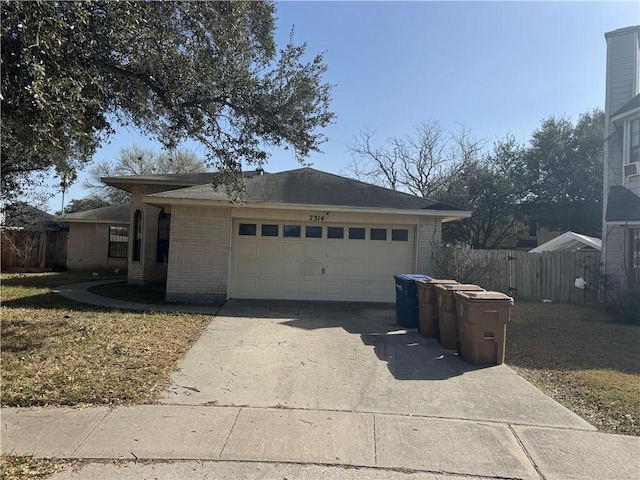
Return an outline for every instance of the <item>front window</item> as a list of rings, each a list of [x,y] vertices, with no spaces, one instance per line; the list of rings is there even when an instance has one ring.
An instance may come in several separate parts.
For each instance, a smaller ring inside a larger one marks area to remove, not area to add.
[[[141,259],[142,238],[143,224],[142,226],[143,219],[141,210],[136,210],[134,217],[134,237],[132,257],[132,261],[140,261]]]
[[[109,226],[109,234],[108,257],[113,258],[127,258],[128,236],[128,226]]]
[[[170,232],[170,214],[166,214],[163,209],[159,215],[158,221],[157,242],[156,263],[166,263],[168,260]]]

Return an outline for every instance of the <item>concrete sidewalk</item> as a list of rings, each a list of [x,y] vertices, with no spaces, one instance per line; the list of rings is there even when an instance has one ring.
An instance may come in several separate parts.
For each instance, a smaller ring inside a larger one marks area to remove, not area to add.
[[[364,467],[488,478],[546,480],[574,478],[612,479],[636,479],[640,477],[640,438],[581,430],[559,429],[453,419],[357,412],[234,407],[154,405],[128,407],[5,409],[1,410],[2,454],[29,455],[46,458],[101,459],[118,459],[145,463],[149,460],[176,461],[192,460],[236,462],[240,461]],[[104,478],[120,476],[107,463],[90,467],[104,472]],[[75,478],[68,472],[62,472],[59,478]],[[229,476],[239,466],[230,463]]]

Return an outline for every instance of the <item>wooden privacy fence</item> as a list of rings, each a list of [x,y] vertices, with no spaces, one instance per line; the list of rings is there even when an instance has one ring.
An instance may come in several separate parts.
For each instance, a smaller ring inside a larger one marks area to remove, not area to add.
[[[510,250],[477,250],[462,248],[443,248],[437,263],[438,276],[442,278],[453,278],[461,282],[475,283],[486,289],[501,291],[521,300],[541,300],[546,299],[556,302],[565,302],[581,304],[598,302],[601,264],[601,253],[597,251],[574,251],[532,253]],[[576,278],[584,279],[586,289],[576,288]]]
[[[51,269],[62,268],[66,266],[68,239],[68,231],[41,231],[19,230],[2,230],[1,235],[1,266],[3,271],[38,269]]]

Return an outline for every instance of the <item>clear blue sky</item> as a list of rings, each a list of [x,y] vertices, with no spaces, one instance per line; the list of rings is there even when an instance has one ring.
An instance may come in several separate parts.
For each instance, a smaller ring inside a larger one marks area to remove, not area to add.
[[[328,70],[325,79],[336,86],[333,93],[332,109],[337,115],[336,122],[324,131],[329,141],[322,146],[324,154],[313,154],[309,160],[316,169],[338,173],[351,162],[347,146],[364,126],[374,129],[380,142],[390,137],[407,135],[424,120],[438,120],[445,130],[456,130],[458,121],[470,129],[474,137],[491,141],[510,133],[525,142],[543,119],[552,115],[565,115],[575,119],[581,113],[596,107],[604,108],[606,49],[604,32],[640,23],[640,2],[278,2],[277,7],[277,41],[284,46],[293,25],[295,43],[307,42],[310,56],[324,51]],[[117,135],[95,155],[95,161],[117,161],[120,149],[134,144],[159,150],[160,146],[127,129],[120,129]],[[288,152],[277,152],[265,168],[271,173],[299,167]],[[65,202],[89,194],[82,186],[83,174],[68,193]],[[50,211],[61,209],[61,199],[59,194],[50,203]]]

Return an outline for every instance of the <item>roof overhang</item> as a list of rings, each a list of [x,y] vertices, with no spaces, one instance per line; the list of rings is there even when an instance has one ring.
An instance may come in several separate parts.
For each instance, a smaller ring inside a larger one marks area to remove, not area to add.
[[[341,212],[346,213],[363,213],[440,217],[443,222],[447,222],[470,217],[473,212],[467,211],[437,210],[421,209],[401,209],[346,206],[306,204],[264,203],[253,203],[233,204],[227,201],[219,201],[207,199],[187,199],[149,196],[142,197],[142,202],[158,206],[176,205],[193,206],[228,207],[240,208],[244,207],[262,209],[289,210],[304,211],[304,210]]]
[[[193,186],[193,182],[182,182],[174,180],[168,180],[146,179],[142,180],[138,178],[116,177],[101,177],[100,181],[108,185],[125,191],[129,193],[132,193],[134,187],[147,186],[171,187],[170,190],[178,189]]]
[[[97,224],[120,225],[129,225],[129,221],[116,220],[100,219],[70,219],[63,217],[56,217],[60,221],[66,223],[82,223]]]

